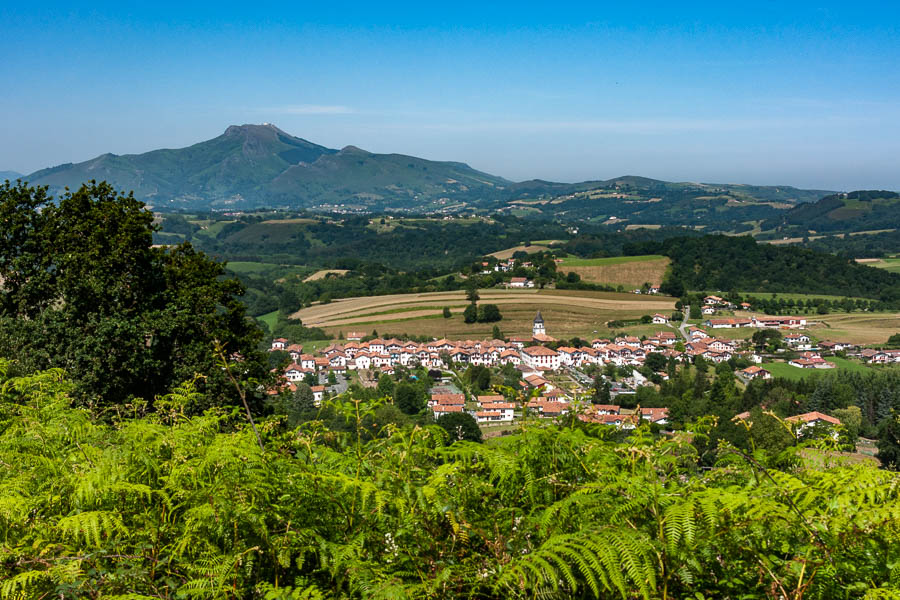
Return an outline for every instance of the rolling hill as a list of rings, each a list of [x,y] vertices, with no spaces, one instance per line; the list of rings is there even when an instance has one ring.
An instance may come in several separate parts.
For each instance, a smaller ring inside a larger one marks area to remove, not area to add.
[[[793,229],[800,229],[802,234],[809,232],[822,233],[833,233],[900,228],[900,193],[880,190],[862,190],[845,193],[828,195],[813,203],[799,205],[784,213],[776,220],[770,222],[768,227],[764,224],[763,228],[776,228],[787,233]]]
[[[15,171],[11,171],[7,170],[8,171],[0,171],[0,182],[7,180],[13,181],[17,179],[22,177],[22,174]]]
[[[707,230],[746,231],[753,228],[752,222],[775,219],[797,204],[813,201],[832,192],[787,187],[668,182],[637,176],[626,176],[608,180],[571,183],[530,180],[516,183],[476,170],[463,163],[433,161],[400,154],[375,154],[350,145],[338,151],[288,134],[271,124],[229,126],[221,136],[184,148],[156,150],[142,154],[126,155],[105,154],[81,163],[69,163],[38,171],[26,177],[31,184],[46,185],[57,193],[64,187],[75,188],[89,180],[106,180],[119,189],[131,191],[158,210],[250,209],[263,207],[371,212],[394,210],[414,212],[504,211],[536,218],[653,225],[703,225]]]

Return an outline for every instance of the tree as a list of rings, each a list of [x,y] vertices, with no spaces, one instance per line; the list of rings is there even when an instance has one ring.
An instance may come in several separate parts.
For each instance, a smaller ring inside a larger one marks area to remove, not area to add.
[[[310,386],[302,382],[296,385],[296,389],[293,393],[293,409],[299,413],[301,413],[315,410],[316,407],[314,399],[314,394]]]
[[[451,308],[445,306],[443,309],[442,314],[443,318],[447,319],[452,317]]]
[[[478,315],[478,307],[474,304],[468,304],[463,313],[464,323],[473,323],[477,321]]]
[[[477,318],[479,322],[496,322],[502,320],[502,316],[500,312],[499,307],[495,304],[482,304],[478,309]]]
[[[695,302],[690,305],[689,316],[690,319],[698,319],[702,318],[701,308],[698,303]]]
[[[607,381],[602,377],[598,375],[594,380],[593,394],[591,400],[593,404],[607,405],[611,403],[610,387]]]
[[[436,424],[443,428],[448,434],[448,442],[451,444],[457,441],[461,441],[482,442],[482,436],[481,431],[473,417],[466,412],[444,414],[436,420]]]
[[[895,471],[900,470],[900,416],[895,411],[889,418],[882,421],[878,431],[878,439],[876,443],[878,450],[876,457],[882,464],[884,468]]]
[[[245,290],[237,280],[225,277],[225,267],[186,244],[166,249],[153,247],[153,214],[131,196],[120,195],[106,183],[90,183],[51,202],[45,190],[6,184],[0,186],[0,215],[5,235],[0,236],[0,277],[5,282],[0,297],[0,355],[15,356],[23,368],[31,371],[62,366],[72,374],[77,401],[96,406],[122,405],[136,398],[150,403],[173,386],[201,374],[205,402],[236,403],[238,394],[230,375],[265,382],[270,378],[267,357],[258,349],[263,335],[238,298]],[[261,407],[263,396],[258,386],[249,386],[249,402]],[[222,370],[222,360],[231,360],[234,369]]]
[[[655,352],[650,352],[645,359],[645,365],[654,372],[662,372],[666,370],[667,360],[663,354]]]
[[[377,394],[380,397],[393,398],[395,390],[394,381],[390,376],[384,373],[380,375],[376,388]]]
[[[503,336],[501,331],[498,325],[494,325],[492,329],[492,337],[493,339],[498,340],[503,339]]]
[[[407,383],[401,383],[396,386],[395,395],[395,402],[398,408],[404,413],[410,415],[418,414],[425,406],[424,396],[420,392],[415,385]]]
[[[473,304],[477,303],[480,298],[477,287],[473,284],[467,287],[466,292],[466,298],[469,302]]]

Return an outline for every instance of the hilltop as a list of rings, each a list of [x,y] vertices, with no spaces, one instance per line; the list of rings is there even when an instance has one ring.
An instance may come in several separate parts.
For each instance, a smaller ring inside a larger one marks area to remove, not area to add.
[[[133,190],[136,197],[161,210],[212,210],[268,207],[293,209],[302,208],[348,212],[406,211],[417,212],[503,211],[538,219],[588,220],[635,225],[702,225],[722,230],[746,231],[753,228],[752,222],[777,218],[785,210],[834,192],[786,187],[696,183],[673,183],[634,175],[572,184],[532,179],[517,183],[475,169],[462,162],[434,161],[401,154],[377,154],[349,145],[338,151],[286,133],[272,124],[230,126],[218,137],[179,149],[164,149],[133,155],[105,154],[81,163],[69,163],[31,173],[27,178],[31,184],[48,185],[55,194],[65,187],[76,188],[88,180],[106,180],[118,189]]]

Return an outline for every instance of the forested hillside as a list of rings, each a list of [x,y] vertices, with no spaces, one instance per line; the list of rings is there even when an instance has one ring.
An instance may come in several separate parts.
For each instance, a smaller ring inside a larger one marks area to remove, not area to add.
[[[876,230],[900,227],[900,193],[880,190],[863,190],[840,194],[829,195],[816,202],[797,206],[760,226],[765,230],[775,229],[786,234],[797,233],[804,235],[808,232],[825,233]]]
[[[667,277],[669,284],[692,290],[752,290],[762,292],[788,292],[828,294],[878,299],[893,304],[900,302],[900,275],[858,264],[849,259],[801,248],[758,243],[750,237],[706,236],[698,238],[674,238],[659,244],[646,244],[636,252],[643,255],[648,249],[672,258],[671,270]]]

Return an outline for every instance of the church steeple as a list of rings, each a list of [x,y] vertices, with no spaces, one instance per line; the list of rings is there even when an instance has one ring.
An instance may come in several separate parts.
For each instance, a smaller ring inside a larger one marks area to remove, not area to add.
[[[544,321],[541,314],[539,309],[533,323],[533,336],[546,335],[546,331]]]

